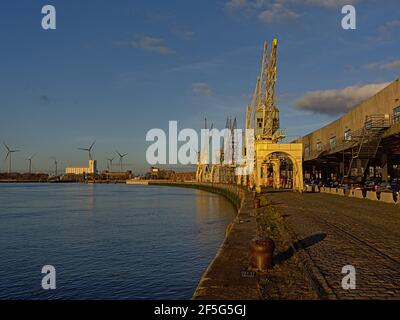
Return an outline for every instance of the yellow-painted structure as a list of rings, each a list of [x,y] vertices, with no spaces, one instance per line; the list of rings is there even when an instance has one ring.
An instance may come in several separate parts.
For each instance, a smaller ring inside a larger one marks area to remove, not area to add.
[[[281,189],[280,174],[280,166],[278,158],[273,158],[276,154],[281,154],[289,158],[293,165],[293,190],[300,192],[303,192],[303,180],[302,161],[303,147],[301,143],[292,143],[288,144],[280,143],[271,143],[266,140],[255,140],[255,146],[256,162],[254,176],[254,185],[257,192],[261,192],[261,187],[267,185],[266,177],[266,173],[265,173],[267,165],[272,165],[273,169],[273,184],[274,188]]]
[[[248,106],[246,112],[246,128],[253,127],[255,134],[254,146],[255,160],[255,169],[253,173],[253,177],[248,177],[250,180],[250,186],[255,188],[257,192],[261,192],[261,188],[268,185],[268,168],[272,168],[273,187],[279,189],[282,187],[280,172],[281,161],[279,157],[284,156],[291,160],[293,167],[293,179],[292,184],[295,191],[303,192],[303,174],[302,163],[303,149],[302,144],[298,143],[294,144],[283,144],[278,142],[285,137],[280,130],[279,125],[279,110],[275,104],[275,87],[277,75],[277,52],[278,44],[277,39],[273,39],[272,45],[269,56],[267,43],[264,44],[261,72],[257,79],[256,88],[253,97],[252,105]],[[254,121],[251,125],[251,114],[254,109]]]
[[[301,143],[279,143],[285,137],[280,130],[279,117],[279,110],[275,104],[275,87],[277,76],[277,54],[278,42],[274,38],[269,55],[267,42],[264,45],[264,50],[262,60],[261,72],[257,78],[255,90],[253,96],[252,103],[246,107],[246,129],[250,129],[254,130],[254,138],[251,143],[254,151],[254,160],[245,160],[248,161],[254,161],[254,169],[251,174],[239,176],[233,176],[234,169],[237,164],[233,163],[229,166],[222,164],[215,165],[211,168],[207,165],[202,153],[200,153],[197,169],[196,180],[200,182],[215,182],[234,183],[255,188],[257,192],[261,192],[263,186],[267,186],[271,185],[268,180],[272,178],[272,187],[279,189],[284,187],[281,178],[281,167],[282,161],[290,160],[292,164],[292,186],[295,191],[303,192],[303,171],[302,167],[303,147]],[[250,147],[244,144],[242,154],[246,155]],[[236,125],[229,121],[230,125],[227,124],[227,128],[234,129]],[[221,151],[221,159],[223,158],[222,149]],[[242,167],[247,165],[242,163]]]

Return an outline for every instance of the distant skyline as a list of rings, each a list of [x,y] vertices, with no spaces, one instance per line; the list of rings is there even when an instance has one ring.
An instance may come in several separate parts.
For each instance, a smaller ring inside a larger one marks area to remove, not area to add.
[[[93,157],[98,160],[101,171],[107,167],[107,158],[112,157],[116,149],[128,155],[124,162],[132,165],[129,169],[142,174],[149,166],[144,159],[148,144],[145,140],[146,132],[153,128],[168,129],[168,120],[177,120],[180,128],[202,129],[205,116],[218,128],[222,128],[228,116],[237,116],[239,128],[244,125],[245,107],[250,101],[260,67],[263,42],[278,38],[278,62],[277,105],[281,112],[281,126],[290,138],[308,133],[337,118],[342,113],[398,77],[400,73],[400,12],[397,0],[335,0],[279,0],[161,1],[96,0],[80,1],[3,1],[0,13],[0,111],[0,141],[22,151],[13,155],[13,169],[24,172],[28,171],[28,157],[37,154],[32,161],[32,171],[54,171],[52,157],[57,157],[59,173],[67,166],[86,166],[88,153],[76,149],[88,147],[96,139]],[[41,28],[41,7],[46,4],[54,5],[57,11],[57,30],[45,31]],[[357,30],[341,29],[342,4],[354,4],[357,10]],[[0,171],[7,172],[6,149],[0,145]]]

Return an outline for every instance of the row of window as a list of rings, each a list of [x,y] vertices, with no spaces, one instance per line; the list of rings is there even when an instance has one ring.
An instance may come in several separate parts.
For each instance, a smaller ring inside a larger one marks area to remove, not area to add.
[[[400,106],[399,106],[393,109],[393,122],[396,123],[400,123]],[[344,133],[344,141],[348,141],[352,140],[352,131],[351,129],[347,129]],[[332,150],[336,148],[337,144],[336,136],[332,136],[329,141],[330,149]],[[318,152],[322,151],[323,147],[322,141],[318,141],[316,144],[316,148],[317,152]],[[306,146],[304,150],[306,156],[310,156],[310,147]],[[371,121],[365,124],[366,129],[369,129],[372,125],[372,119]]]
[[[396,123],[400,123],[400,106],[399,106],[393,109],[393,122]]]
[[[337,145],[337,141],[336,136],[334,136],[330,138],[329,143],[330,149],[333,150],[335,149]],[[347,129],[344,133],[344,140],[346,141],[350,141],[352,138],[352,133],[351,129]],[[318,152],[322,151],[323,147],[323,145],[321,141],[318,141],[316,144],[316,148],[317,152]],[[305,150],[305,155],[308,156],[310,155],[310,147],[308,146],[306,146],[304,152]],[[400,118],[400,113],[399,116]]]

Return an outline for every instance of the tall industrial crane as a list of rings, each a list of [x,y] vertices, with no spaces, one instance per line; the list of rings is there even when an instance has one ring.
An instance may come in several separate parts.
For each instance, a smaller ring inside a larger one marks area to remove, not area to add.
[[[208,144],[204,145],[206,149],[201,150],[198,154],[198,162],[196,172],[196,180],[200,182],[209,182],[211,173],[211,169],[209,163],[209,153],[208,155],[209,149],[208,151],[210,140],[212,138],[209,138]],[[205,128],[207,131],[207,118],[205,118]],[[211,131],[213,128],[213,122],[209,130]]]
[[[284,137],[279,132],[279,111],[275,104],[275,87],[277,76],[277,51],[278,43],[276,38],[274,38],[271,47],[269,57],[268,54],[268,45],[266,41],[264,44],[264,48],[262,60],[262,64],[260,74],[257,79],[256,87],[253,95],[252,104],[247,108],[246,127],[254,126],[256,138],[259,139],[265,139],[275,143]],[[251,115],[254,109],[254,124],[251,123]]]

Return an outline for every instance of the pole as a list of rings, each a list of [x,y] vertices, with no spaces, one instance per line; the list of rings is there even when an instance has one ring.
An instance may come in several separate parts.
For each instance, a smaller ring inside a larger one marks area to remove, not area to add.
[[[12,154],[10,151],[9,156],[9,167],[8,172],[10,176],[11,173],[11,158]]]

